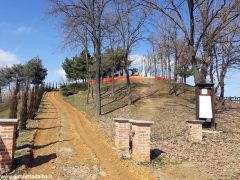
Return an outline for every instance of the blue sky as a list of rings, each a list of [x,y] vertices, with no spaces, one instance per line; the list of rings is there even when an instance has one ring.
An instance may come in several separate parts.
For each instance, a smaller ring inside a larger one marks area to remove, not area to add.
[[[1,65],[16,63],[20,62],[23,63],[27,61],[36,56],[39,56],[43,61],[44,66],[48,68],[48,74],[47,81],[58,81],[59,79],[57,72],[60,69],[62,61],[64,60],[66,56],[71,56],[77,53],[75,52],[71,52],[63,51],[60,44],[62,39],[57,23],[47,17],[44,12],[46,11],[48,5],[46,0],[1,0],[0,11],[0,56],[6,57],[9,60],[5,60],[0,61]]]
[[[63,51],[61,48],[61,42],[62,40],[60,31],[57,22],[45,15],[45,12],[48,6],[47,0],[1,0],[0,11],[0,66],[16,63],[23,63],[38,55],[43,61],[44,66],[48,69],[48,74],[47,81],[59,81],[62,74],[61,65],[65,57],[70,57],[76,54],[76,51]],[[228,74],[226,81],[226,96],[240,96],[240,77],[239,75],[240,71],[233,71]],[[133,51],[133,54],[147,54],[147,49],[146,42],[139,44],[138,48]],[[192,82],[191,77],[188,82]]]

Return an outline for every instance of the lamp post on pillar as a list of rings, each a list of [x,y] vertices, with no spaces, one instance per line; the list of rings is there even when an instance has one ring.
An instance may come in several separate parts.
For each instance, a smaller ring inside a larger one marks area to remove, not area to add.
[[[210,83],[199,83],[195,85],[196,101],[196,119],[198,120],[202,120],[211,119],[211,128],[216,128],[215,117],[215,99],[214,88],[214,84]]]

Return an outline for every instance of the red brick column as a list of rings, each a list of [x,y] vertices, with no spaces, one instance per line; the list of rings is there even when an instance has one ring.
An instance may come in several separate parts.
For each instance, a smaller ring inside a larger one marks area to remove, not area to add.
[[[187,121],[187,128],[188,126],[187,135],[187,139],[192,142],[201,142],[202,140],[202,123],[205,121],[197,120],[193,120],[191,121]]]
[[[115,145],[116,147],[121,150],[128,151],[129,149],[129,140],[130,126],[129,119],[121,118],[114,118],[113,121],[114,121],[115,129],[115,139],[114,137]]]
[[[0,119],[0,171],[2,172],[6,172],[10,170],[14,159],[14,152],[15,148],[16,138],[15,134],[17,125],[17,119]]]
[[[150,126],[154,123],[151,121],[133,120],[129,121],[132,123],[132,130],[134,133],[134,135],[132,141],[132,158],[137,161],[143,162],[150,161]]]

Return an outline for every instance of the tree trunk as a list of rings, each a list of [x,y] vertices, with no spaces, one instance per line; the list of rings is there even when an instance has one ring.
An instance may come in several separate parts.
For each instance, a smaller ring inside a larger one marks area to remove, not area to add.
[[[194,80],[195,84],[200,83],[200,79],[198,66],[195,54],[194,48],[195,40],[194,42],[195,34],[195,23],[194,8],[195,10],[194,4],[194,0],[189,0],[187,1],[188,5],[189,15],[190,27],[189,42],[188,43],[190,54],[189,56],[191,60],[193,73],[194,77]],[[188,34],[184,34],[187,36],[188,36]]]
[[[194,78],[195,85],[196,84],[202,82],[200,81],[200,77],[198,67],[195,56],[192,56],[192,67]]]
[[[218,92],[220,80],[219,71],[219,67],[218,60],[216,57],[215,62],[216,65],[215,66],[216,75],[218,82],[217,86],[215,88],[215,94]],[[214,52],[215,54],[216,56],[216,52]]]
[[[10,82],[8,85],[8,86],[10,94],[11,95],[12,95],[11,84]]]
[[[91,84],[90,86],[91,80],[92,79],[88,77],[88,81],[87,84],[88,82],[87,89],[87,96],[86,103],[88,104],[89,103],[89,99]]]
[[[94,95],[93,91],[94,93],[93,84],[91,87],[91,96],[93,99],[93,93]]]
[[[88,105],[89,101],[90,87],[91,80],[90,73],[89,61],[88,56],[88,50],[86,46],[88,45],[85,45],[85,57],[87,65],[87,95],[86,102]]]
[[[223,100],[224,98],[224,79],[222,79],[220,83],[220,99]]]
[[[164,76],[167,80],[168,76],[167,78],[168,74],[167,76],[168,72],[168,68],[167,59],[165,56],[164,61]]]
[[[185,73],[183,78],[184,82],[183,80],[184,84],[186,84],[186,80],[187,78]]]
[[[208,32],[204,30],[206,27],[208,23],[208,18],[207,13],[208,15],[207,9],[203,9],[204,13],[202,13],[202,29],[203,27],[202,31],[204,32],[202,38],[203,54],[203,65],[202,63],[200,74],[201,82],[206,82],[206,79],[209,66],[209,45],[207,41],[208,37]]]
[[[155,56],[154,58],[154,73],[155,79],[157,76],[157,61]]]
[[[155,55],[155,50],[153,45],[153,53],[154,67],[154,76],[156,79],[157,75],[157,59]]]
[[[225,76],[223,72],[222,71],[220,78],[220,84],[219,82],[220,88],[220,101],[222,105],[223,107],[224,105],[224,95],[225,91],[224,93],[225,89]]]
[[[170,52],[168,52],[168,81],[170,84],[171,80],[171,65],[170,56]]]
[[[174,80],[177,84],[177,69],[178,59],[177,54],[175,54],[175,58],[174,67]],[[176,51],[175,53],[177,53]]]
[[[174,42],[173,40],[174,46],[174,52],[175,56],[174,67],[174,80],[176,84],[178,79],[178,76],[177,78],[178,72],[178,44],[177,40],[178,38],[177,29],[175,25],[174,38]]]
[[[213,59],[211,61],[210,68],[210,72],[209,76],[210,74],[210,79],[211,83],[214,83],[214,79],[213,70]]]
[[[208,67],[208,63],[207,62],[203,62],[201,69],[200,77],[200,81],[201,83],[205,83],[206,81]]]
[[[100,47],[101,49],[99,42],[96,42],[95,45],[96,50],[95,48],[96,67],[96,71],[95,82],[96,80],[95,85],[96,101],[96,115],[101,115],[101,93],[100,86],[101,88],[100,81],[100,74],[101,58],[101,52]]]
[[[163,59],[161,54],[161,65],[162,75],[162,79],[164,76],[164,64]]]
[[[128,68],[128,53],[126,53],[125,56],[125,61],[124,59],[125,64],[124,69],[125,67],[126,79],[127,83],[128,97],[129,97],[128,101],[128,105],[131,105],[132,103],[132,98],[131,85],[129,73]]]
[[[3,102],[2,97],[2,87],[0,87],[0,103],[2,103]]]
[[[113,65],[112,70],[112,96],[114,96],[115,87],[115,83],[114,76],[115,67]]]

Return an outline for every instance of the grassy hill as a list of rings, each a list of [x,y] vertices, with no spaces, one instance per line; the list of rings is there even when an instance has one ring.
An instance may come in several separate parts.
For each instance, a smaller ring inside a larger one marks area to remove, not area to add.
[[[195,101],[194,88],[187,86],[181,87],[185,90],[177,96],[168,95],[168,84],[164,81],[156,81],[152,79],[145,78],[137,81],[132,81],[134,104],[127,107],[127,92],[125,82],[121,81],[117,82],[116,86],[115,96],[111,95],[111,84],[102,86],[102,111],[103,115],[95,118],[94,101],[92,98],[86,106],[86,92],[79,92],[78,94],[67,97],[64,99],[82,111],[84,111],[89,118],[96,122],[105,134],[111,143],[113,139],[113,128],[112,117],[120,117],[136,119],[151,120],[155,122],[151,130],[151,139],[152,143],[151,148],[162,153],[147,166],[157,175],[175,174],[173,177],[166,178],[178,179],[180,177],[195,177],[198,179],[213,178],[211,179],[226,178],[235,178],[240,176],[240,160],[236,158],[240,156],[240,123],[239,119],[240,115],[239,107],[230,107],[228,111],[216,114],[216,120],[218,124],[217,129],[223,133],[214,133],[208,130],[204,134],[203,142],[199,144],[193,144],[187,141],[185,137],[186,131],[186,120],[195,120]]]

